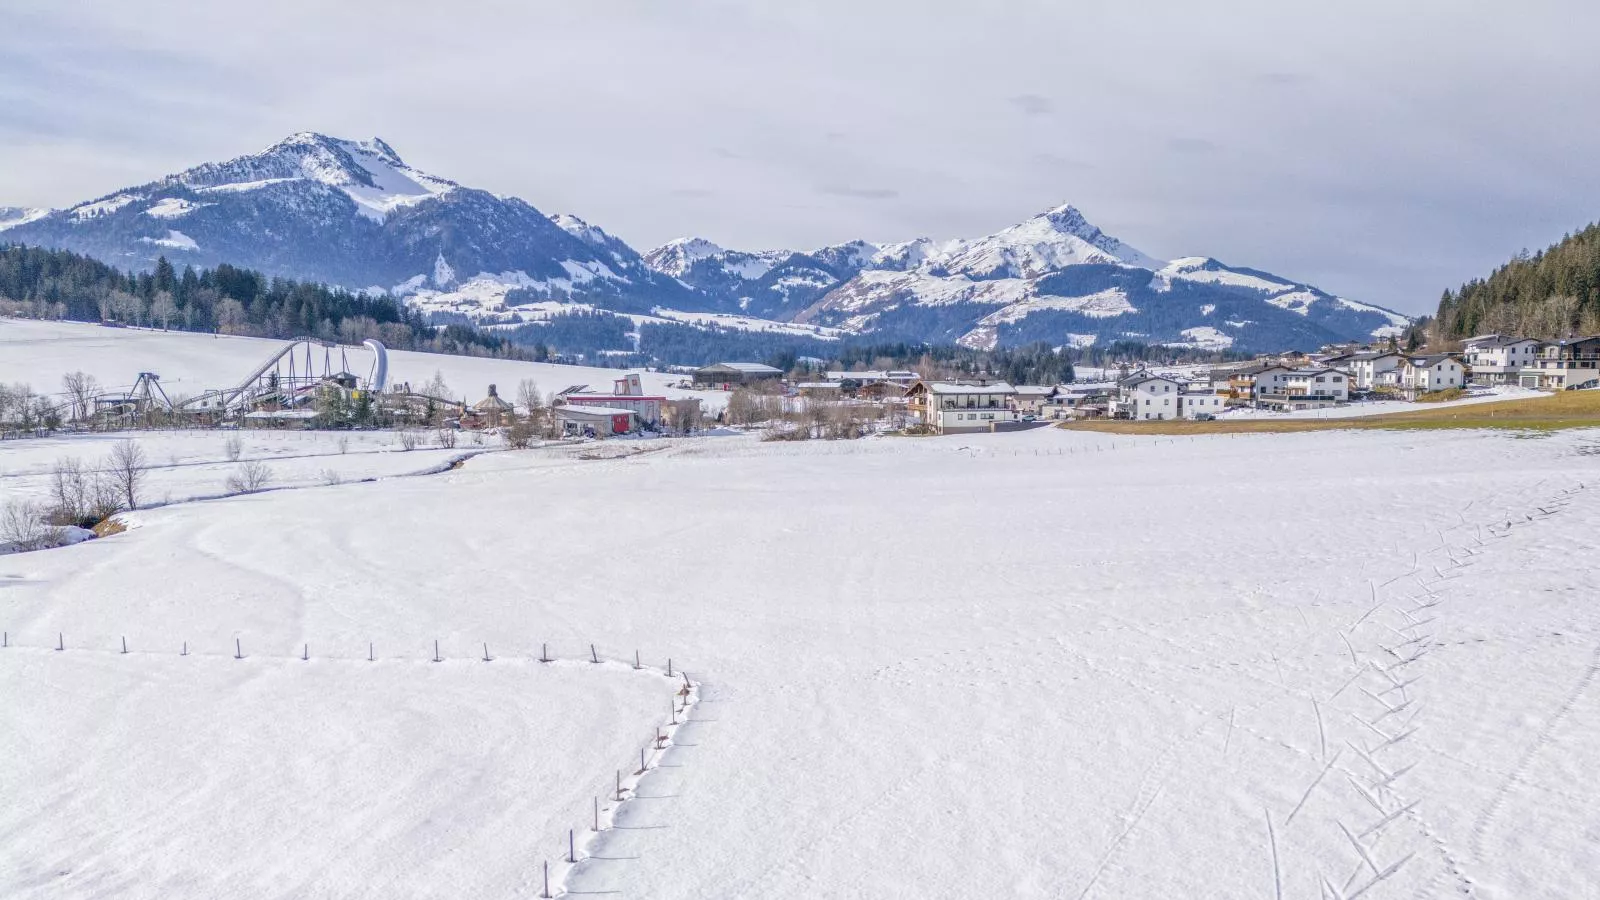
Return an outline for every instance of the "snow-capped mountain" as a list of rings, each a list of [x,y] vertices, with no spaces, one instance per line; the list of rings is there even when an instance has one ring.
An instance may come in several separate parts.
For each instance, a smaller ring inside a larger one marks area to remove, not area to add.
[[[859,240],[810,250],[739,251],[697,237],[673,241],[642,256],[625,242],[571,214],[546,215],[521,199],[496,195],[419,171],[381,139],[355,142],[304,131],[255,154],[203,165],[62,210],[0,208],[0,241],[68,248],[125,268],[148,269],[163,255],[180,267],[228,264],[355,289],[391,292],[450,321],[504,326],[579,311],[612,311],[644,320],[789,334],[919,341],[956,341],[977,348],[1044,340],[1061,346],[1115,340],[1272,350],[1392,334],[1407,324],[1404,316],[1325,293],[1306,284],[1199,256],[1160,261],[1097,228],[1066,204],[981,238],[877,244]]]
[[[897,340],[955,341],[979,349],[1041,340],[1078,346],[1121,339],[1212,348],[1278,349],[1397,334],[1409,320],[1389,310],[1336,297],[1300,282],[1198,256],[1163,262],[1099,230],[1072,206],[1062,205],[985,237],[938,242],[925,238],[884,246],[859,242],[807,252],[770,251],[754,254],[730,251],[696,238],[678,241],[645,255],[646,264],[753,313]]]
[[[382,139],[355,142],[307,132],[295,134],[261,152],[220,163],[209,163],[61,211],[0,211],[4,240],[67,248],[130,268],[148,268],[163,254],[177,265],[213,266],[224,262],[290,277],[320,281],[349,288],[390,291],[438,303],[497,305],[512,288],[604,301],[606,306],[644,310],[660,305],[696,307],[702,296],[650,270],[628,245],[571,216],[548,217],[524,201],[474,189],[413,169]]]

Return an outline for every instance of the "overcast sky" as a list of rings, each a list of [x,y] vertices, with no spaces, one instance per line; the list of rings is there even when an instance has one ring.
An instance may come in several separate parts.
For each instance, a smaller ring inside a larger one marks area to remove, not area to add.
[[[858,238],[882,241],[982,235],[1067,201],[1108,232],[1156,256],[1209,255],[1413,313],[1431,310],[1441,290],[1600,217],[1600,4],[1589,0],[1391,0],[1081,3],[1043,0],[713,2],[709,0],[458,0],[418,3],[401,0],[0,0],[0,205],[64,206],[196,164],[256,151],[297,130],[354,138],[382,136],[413,166],[472,186],[522,197],[546,212],[573,212],[645,250],[675,236],[700,235],[734,248],[809,247]]]

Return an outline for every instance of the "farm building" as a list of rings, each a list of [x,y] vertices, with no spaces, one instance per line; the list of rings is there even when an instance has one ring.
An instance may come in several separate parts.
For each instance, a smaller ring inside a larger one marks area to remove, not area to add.
[[[738,362],[723,362],[696,369],[693,374],[693,382],[696,387],[706,387],[724,390],[729,390],[740,385],[779,379],[783,376],[783,372],[777,368],[758,363]]]

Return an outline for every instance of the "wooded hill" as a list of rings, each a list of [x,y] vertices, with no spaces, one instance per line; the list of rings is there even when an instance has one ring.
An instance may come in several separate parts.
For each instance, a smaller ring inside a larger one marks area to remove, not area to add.
[[[1458,290],[1444,292],[1433,324],[1438,340],[1451,341],[1488,332],[1547,339],[1580,334],[1600,334],[1600,224],[1594,224],[1531,256],[1526,250],[1485,279],[1469,281]]]

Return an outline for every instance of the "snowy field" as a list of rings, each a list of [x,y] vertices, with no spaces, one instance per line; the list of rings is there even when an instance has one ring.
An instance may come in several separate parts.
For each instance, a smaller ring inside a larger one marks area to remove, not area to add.
[[[208,390],[235,385],[287,342],[265,339],[112,327],[81,323],[45,322],[0,317],[0,383],[26,382],[42,394],[60,393],[62,375],[79,370],[95,376],[104,388],[129,388],[144,370],[158,374],[169,397],[192,396]],[[496,384],[503,397],[514,401],[520,380],[531,377],[546,394],[584,383],[594,390],[607,392],[624,370],[607,369],[389,350],[389,383],[409,383],[418,389],[440,373],[453,392],[475,403],[486,395],[488,384]],[[667,387],[685,380],[683,375],[642,372],[645,389],[670,398],[701,397],[705,409],[715,412],[726,404],[725,392],[685,390]],[[371,352],[351,347],[347,357],[352,372],[365,377],[371,366]]]
[[[462,433],[454,448],[440,448],[432,431],[420,432],[421,445],[405,452],[396,433],[387,431],[320,432],[249,429],[240,431],[194,430],[62,434],[48,438],[0,442],[0,498],[17,497],[44,502],[49,498],[53,469],[59,460],[76,459],[88,470],[106,468],[114,444],[132,439],[143,449],[149,468],[139,505],[152,506],[230,494],[227,484],[245,462],[260,462],[270,474],[266,489],[283,489],[415,474],[437,470],[464,456],[504,448],[498,437]],[[238,440],[239,458],[229,459],[228,442]]]
[[[181,504],[139,513],[141,528],[71,548],[0,557],[0,719],[0,897],[537,895],[546,859],[570,892],[641,898],[752,897],[1276,898],[1363,897],[1571,898],[1600,896],[1600,612],[1592,598],[1600,540],[1600,433],[1379,432],[1140,439],[1047,429],[1016,434],[789,445],[730,438],[633,445],[615,459],[528,450],[484,455],[446,473]],[[623,665],[582,663],[592,642],[603,658],[677,664],[700,683],[700,702],[628,802],[592,837],[590,803],[669,714],[670,681]],[[568,828],[576,828],[581,863],[565,872]],[[536,663],[545,642],[565,662]]]

